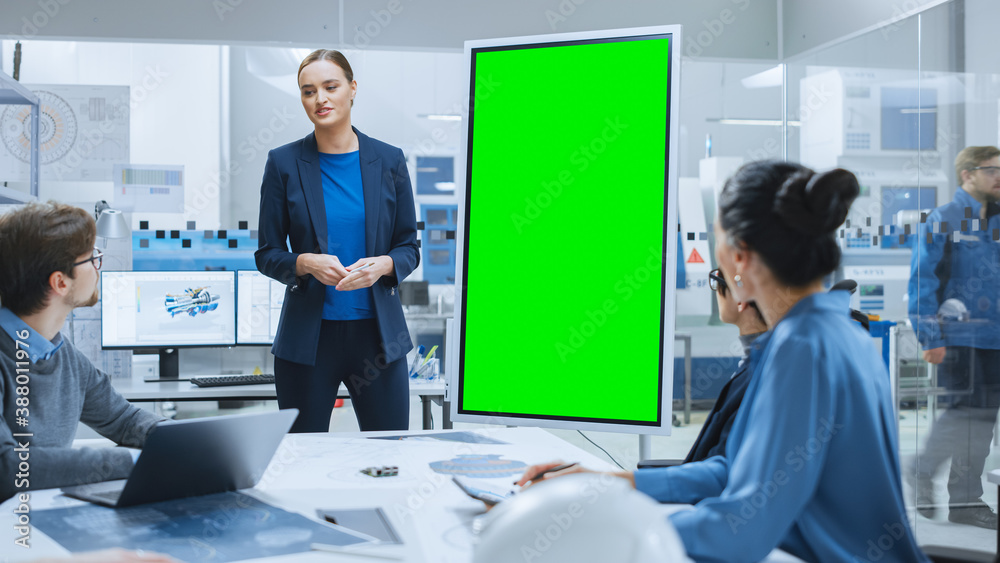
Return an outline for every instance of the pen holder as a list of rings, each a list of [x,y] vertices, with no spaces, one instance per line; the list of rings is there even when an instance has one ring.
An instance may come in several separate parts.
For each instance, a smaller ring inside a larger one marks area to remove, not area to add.
[[[428,380],[437,379],[440,375],[440,364],[438,358],[431,358],[417,369],[414,379],[419,379]]]

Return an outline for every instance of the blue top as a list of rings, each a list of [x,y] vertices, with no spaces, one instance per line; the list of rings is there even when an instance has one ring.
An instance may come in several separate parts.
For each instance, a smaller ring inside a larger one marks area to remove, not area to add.
[[[698,503],[695,509],[670,515],[690,557],[698,561],[757,562],[777,547],[807,561],[838,561],[927,562],[912,536],[902,496],[896,427],[887,372],[869,337],[849,316],[849,292],[817,293],[799,301],[773,329],[755,341],[751,353],[752,377],[726,446],[726,455],[675,467],[635,471],[636,488],[664,502]]]
[[[49,341],[33,329],[6,307],[0,307],[0,328],[16,343],[20,341],[26,346],[25,350],[32,364],[44,360],[49,360],[57,350],[61,347],[63,343],[61,334],[57,334],[53,341]],[[27,330],[28,338],[19,338],[17,333]]]
[[[339,154],[320,153],[320,166],[328,236],[328,253],[337,257],[345,267],[365,257],[365,208],[359,156],[359,151]],[[348,320],[369,319],[374,317],[371,287],[350,291],[338,291],[332,286],[327,286],[324,302],[322,319],[327,320]]]
[[[296,261],[301,253],[326,253],[329,241],[319,152],[314,132],[309,132],[305,137],[269,151],[261,184],[258,247],[255,253],[255,262],[259,271],[285,285],[286,290],[272,350],[274,356],[293,362],[311,365],[315,363],[322,323],[323,306],[327,287],[311,275],[296,276]],[[412,188],[403,151],[352,128],[358,140],[360,168],[365,205],[365,254],[372,257],[387,256],[393,260],[393,274],[380,277],[371,288],[379,342],[388,364],[404,356],[413,348],[397,289],[399,282],[406,279],[419,265],[420,261]]]
[[[909,286],[909,314],[921,345],[926,349],[948,346],[963,346],[987,349],[1000,349],[1000,244],[994,241],[1000,238],[1000,205],[989,204],[986,223],[980,220],[982,205],[961,188],[957,188],[953,201],[933,210],[921,226],[912,256]],[[940,323],[936,315],[942,303],[948,299],[958,299],[969,312],[970,322],[956,322]]]

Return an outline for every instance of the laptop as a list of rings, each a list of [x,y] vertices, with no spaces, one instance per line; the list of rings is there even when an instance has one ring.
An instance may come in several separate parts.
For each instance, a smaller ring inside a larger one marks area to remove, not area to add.
[[[231,415],[162,422],[150,433],[135,466],[127,479],[61,488],[64,495],[106,506],[123,507],[255,487],[298,414],[297,408],[272,412]]]

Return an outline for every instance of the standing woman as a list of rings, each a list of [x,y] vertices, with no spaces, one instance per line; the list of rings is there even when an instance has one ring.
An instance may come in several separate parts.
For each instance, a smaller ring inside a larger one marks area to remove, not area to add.
[[[632,481],[637,489],[662,502],[697,504],[694,509],[670,515],[690,557],[697,561],[753,562],[763,560],[776,546],[809,562],[844,561],[927,562],[916,544],[903,501],[895,419],[888,373],[870,337],[849,315],[849,291],[824,292],[822,280],[839,265],[840,251],[835,236],[860,188],[854,175],[842,168],[819,174],[797,164],[771,161],[745,164],[727,181],[719,199],[719,214],[715,225],[717,261],[735,300],[756,302],[770,330],[751,344],[752,375],[726,444],[725,454],[667,469],[645,469],[617,475]],[[547,464],[527,469],[528,479]]]
[[[413,196],[405,159],[400,149],[371,138],[351,126],[351,108],[358,88],[349,63],[340,51],[320,49],[309,54],[299,66],[298,81],[303,108],[314,125],[314,132],[299,140],[270,151],[262,181],[259,220],[259,247],[254,256],[260,272],[287,285],[282,311],[272,349],[279,407],[301,410],[292,432],[326,432],[340,383],[347,385],[361,431],[407,430],[409,415],[408,378],[404,355],[412,348],[396,286],[419,264]]]

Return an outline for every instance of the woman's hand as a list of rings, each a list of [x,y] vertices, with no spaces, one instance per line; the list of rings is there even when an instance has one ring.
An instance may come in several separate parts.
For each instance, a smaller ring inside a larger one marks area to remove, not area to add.
[[[635,484],[634,476],[632,472],[625,471],[619,472],[599,472],[587,469],[578,464],[566,469],[560,471],[547,473],[538,479],[534,479],[535,476],[542,472],[557,466],[562,465],[562,462],[554,462],[552,463],[538,464],[529,467],[522,476],[515,484],[524,488],[529,487],[528,483],[534,484],[551,478],[555,478],[577,473],[603,474],[624,479],[634,488]]]
[[[324,254],[311,254],[308,253],[299,255],[296,261],[296,276],[311,275],[325,285],[335,285],[348,275],[347,269],[342,265],[337,256]]]
[[[566,469],[560,471],[547,473],[537,479],[534,478],[541,473],[555,467],[563,465],[562,461],[529,466],[520,479],[513,484],[517,485],[527,489],[529,481],[533,484],[546,480],[575,473],[598,473],[584,468],[578,464]]]
[[[348,275],[340,280],[335,287],[339,291],[348,291],[371,287],[380,277],[394,274],[394,264],[392,258],[388,256],[378,256],[361,259],[347,267]]]

